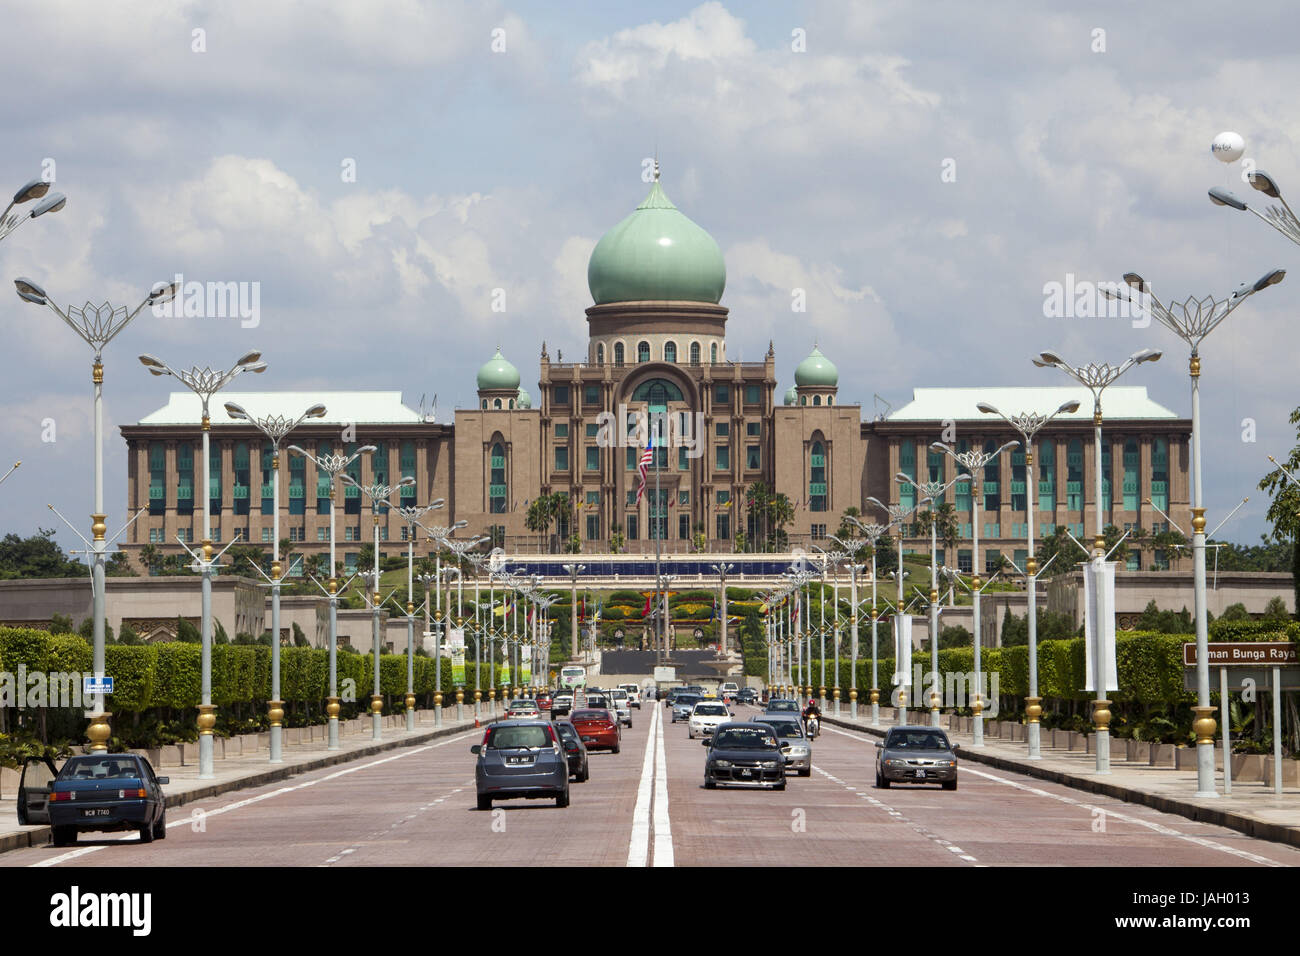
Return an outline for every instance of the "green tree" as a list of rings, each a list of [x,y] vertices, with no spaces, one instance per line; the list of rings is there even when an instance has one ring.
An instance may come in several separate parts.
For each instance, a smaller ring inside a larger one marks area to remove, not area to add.
[[[27,538],[11,533],[0,539],[0,579],[70,577],[84,577],[89,575],[89,568],[81,562],[70,559],[54,541],[55,529],[38,529],[38,533]]]
[[[626,543],[626,540],[622,525],[617,522],[610,523],[610,547],[612,552],[617,554],[621,552]]]
[[[960,527],[954,505],[950,502],[944,502],[936,508],[918,512],[916,516],[917,534],[921,537],[928,537],[933,523],[938,544],[950,552],[955,549],[960,538]]]
[[[87,641],[93,640],[93,617],[86,617],[82,621],[77,630],[78,634]],[[114,643],[114,635],[113,628],[105,622],[105,644]],[[51,633],[59,633],[51,626]]]
[[[963,626],[955,625],[942,627],[939,637],[939,646],[941,650],[951,648],[963,648],[973,646],[973,638],[971,632]]]
[[[133,646],[142,645],[144,642],[137,632],[127,623],[123,623],[119,631],[118,638],[118,643],[124,645],[129,645]]]
[[[292,623],[293,644],[297,647],[309,647],[310,643],[300,625],[296,621]]]
[[[148,574],[153,575],[158,574],[161,564],[162,558],[162,554],[159,548],[153,544],[147,544],[141,547],[139,555],[141,563],[145,568]]]
[[[53,614],[49,630],[50,634],[73,633],[74,630],[71,617],[56,613]]]
[[[1076,564],[1087,560],[1088,556],[1069,536],[1067,528],[1062,525],[1056,525],[1051,533],[1043,538],[1036,549],[1036,560],[1040,575],[1049,578],[1059,574],[1077,570]],[[1056,558],[1049,567],[1048,563],[1052,558]]]
[[[269,570],[270,561],[267,551],[261,547],[249,544],[234,544],[227,550],[225,558],[230,563],[231,573],[261,579],[255,568]]]
[[[1291,616],[1287,609],[1285,600],[1279,596],[1274,596],[1268,603],[1263,614],[1263,620],[1270,621],[1283,621],[1288,620]]]
[[[1272,523],[1274,540],[1278,542],[1290,542],[1292,549],[1291,568],[1293,579],[1294,605],[1300,610],[1300,488],[1288,478],[1283,469],[1294,475],[1300,467],[1300,442],[1291,449],[1285,463],[1264,476],[1259,483],[1260,489],[1269,492],[1271,503],[1266,517]],[[1289,414],[1289,424],[1300,425],[1300,406]],[[1300,428],[1296,435],[1300,439]]]
[[[138,576],[138,573],[131,563],[128,554],[121,550],[115,550],[106,563],[105,572],[108,576],[122,577],[131,576]]]
[[[1238,602],[1225,608],[1220,620],[1249,620],[1250,616],[1244,603]]]
[[[202,640],[199,628],[188,620],[178,616],[177,623],[177,641],[188,643],[201,643]]]

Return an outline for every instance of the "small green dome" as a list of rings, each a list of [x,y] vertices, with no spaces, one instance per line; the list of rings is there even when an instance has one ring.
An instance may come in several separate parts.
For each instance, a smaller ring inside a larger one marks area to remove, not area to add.
[[[520,385],[518,393],[516,406],[521,409],[530,409],[532,406],[531,398],[528,392]]]
[[[478,389],[515,389],[519,387],[520,381],[520,374],[515,366],[505,359],[498,347],[493,357],[479,369],[476,380]]]
[[[597,244],[589,260],[588,283],[595,304],[649,300],[719,302],[725,287],[726,275],[724,261],[718,244],[706,231],[678,210],[668,199],[660,187],[656,169],[656,179],[648,196],[633,212],[605,234]]]
[[[797,394],[795,386],[791,386],[784,395],[784,404],[788,406],[795,405],[797,404]]]
[[[798,365],[795,371],[795,382],[798,387],[836,387],[838,382],[838,372],[835,366],[820,351],[815,345],[809,356]]]

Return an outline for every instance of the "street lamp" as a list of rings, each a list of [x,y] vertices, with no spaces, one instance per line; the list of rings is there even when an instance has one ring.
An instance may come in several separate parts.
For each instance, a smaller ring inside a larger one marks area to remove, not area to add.
[[[565,572],[571,576],[571,640],[573,648],[576,652],[580,639],[577,618],[577,600],[576,589],[578,576],[587,568],[582,564],[572,563],[562,565]]]
[[[425,506],[402,506],[397,509],[399,516],[407,523],[408,555],[407,601],[404,609],[407,620],[407,689],[405,697],[406,730],[411,733],[416,729],[415,721],[414,666],[414,623],[416,607],[413,600],[414,572],[414,547],[419,519],[429,512],[444,507],[445,499],[439,498]]]
[[[11,201],[0,215],[0,241],[5,238],[25,222],[50,212],[56,212],[65,207],[66,197],[61,193],[48,194],[50,182],[40,179],[33,179],[16,192]],[[25,211],[15,211],[14,207],[36,199],[41,199],[32,209]]]
[[[317,468],[328,476],[330,505],[329,542],[329,570],[327,583],[315,582],[326,593],[329,603],[329,695],[327,699],[328,733],[327,750],[340,749],[339,728],[340,701],[337,690],[337,619],[339,583],[336,573],[336,563],[334,482],[361,454],[372,454],[378,449],[373,445],[362,446],[349,455],[328,454],[318,457],[295,445],[289,445],[286,450],[312,460]],[[350,576],[343,586],[352,580]]]
[[[1282,281],[1286,271],[1275,268],[1252,284],[1244,283],[1232,293],[1220,299],[1210,296],[1199,299],[1190,296],[1182,302],[1171,301],[1167,306],[1157,298],[1142,277],[1133,272],[1123,275],[1127,285],[1148,300],[1143,303],[1148,313],[1190,346],[1189,375],[1191,380],[1193,503],[1192,509],[1195,631],[1197,646],[1197,718],[1193,725],[1196,735],[1198,782],[1196,797],[1217,796],[1214,781],[1214,735],[1216,728],[1210,699],[1205,544],[1205,513],[1202,490],[1202,467],[1203,455],[1200,422],[1199,380],[1201,371],[1200,346],[1204,339],[1250,296]],[[1281,198],[1275,187],[1269,194]],[[1130,293],[1123,293],[1126,300],[1133,301]],[[1120,297],[1107,291],[1108,297]],[[1300,243],[1300,233],[1293,237]],[[1293,214],[1289,222],[1297,223]]]
[[[383,602],[380,593],[379,540],[380,506],[388,506],[388,498],[399,489],[415,485],[416,479],[411,476],[403,477],[395,486],[377,482],[363,486],[350,476],[345,474],[340,478],[344,484],[358,489],[371,503],[373,531],[374,571],[373,598],[367,598],[372,610],[373,647],[374,662],[373,693],[371,699],[372,723],[372,738],[377,740],[382,738],[382,728],[381,661],[380,607]]]
[[[896,709],[896,720],[899,725],[905,724],[910,674],[908,668],[903,666],[905,653],[909,653],[903,642],[902,625],[902,616],[905,610],[904,599],[904,580],[906,573],[903,569],[903,555],[904,521],[915,512],[916,506],[908,507],[901,504],[887,504],[871,495],[865,499],[885,513],[889,520],[884,525],[858,526],[870,537],[870,530],[880,530],[879,537],[887,536],[889,527],[897,527],[896,542],[897,570],[890,573],[897,578],[897,603],[894,610],[895,673],[893,679],[898,685],[896,689],[897,699],[893,701]],[[873,582],[873,600],[876,593]],[[875,565],[873,556],[873,573]]]
[[[89,345],[94,353],[92,368],[93,400],[93,458],[94,476],[92,526],[92,541],[87,541],[76,529],[72,529],[87,545],[92,565],[92,636],[94,677],[104,678],[105,617],[106,613],[105,580],[108,541],[103,499],[103,411],[102,394],[103,372],[102,354],[105,347],[146,306],[169,301],[175,294],[175,285],[160,286],[131,311],[105,303],[97,307],[88,302],[80,307],[61,309],[50,300],[44,290],[28,279],[20,278],[15,281],[17,293],[23,299],[34,304],[47,306]],[[91,751],[105,751],[111,732],[104,696],[102,692],[95,694],[91,708],[93,712],[87,733]],[[50,184],[36,179],[14,195],[14,204],[44,195]],[[4,224],[10,220],[7,214],[0,217],[0,239],[5,233]],[[3,478],[7,478],[21,463],[16,463]],[[125,527],[111,539],[116,540]]]
[[[279,509],[280,505],[279,482],[280,467],[279,446],[285,436],[308,418],[324,418],[327,408],[322,404],[315,404],[297,418],[287,418],[281,415],[256,418],[235,402],[227,402],[224,407],[229,417],[238,421],[246,421],[259,431],[272,443],[273,518],[273,556],[269,581],[272,595],[271,699],[268,703],[268,715],[270,726],[269,763],[282,763],[282,725],[284,714],[284,703],[280,698],[280,603],[282,579],[282,569],[279,556]],[[266,575],[258,566],[258,573]]]
[[[933,727],[940,726],[940,709],[941,699],[938,667],[939,607],[938,602],[937,523],[935,505],[953,485],[959,482],[972,480],[969,474],[959,474],[948,482],[928,481],[919,483],[901,471],[896,476],[897,482],[910,484],[917,492],[919,501],[924,500],[929,502],[931,541],[931,587],[929,595],[929,608],[931,643],[931,663],[930,722]]]
[[[972,581],[970,587],[972,598],[973,653],[976,687],[972,699],[973,725],[973,746],[983,746],[983,684],[981,661],[981,623],[980,600],[983,589],[980,584],[979,547],[980,503],[981,492],[978,476],[985,467],[1001,457],[1002,453],[1019,443],[1011,440],[994,451],[987,453],[977,449],[958,451],[943,442],[933,442],[930,448],[944,451],[964,470],[971,475],[972,531]]]
[[[230,370],[214,370],[210,367],[193,366],[186,370],[175,370],[150,354],[139,355],[139,360],[153,376],[172,376],[192,390],[200,399],[203,467],[203,539],[198,553],[182,541],[182,546],[194,559],[201,576],[201,702],[199,708],[199,778],[210,779],[214,776],[212,733],[216,722],[215,707],[211,701],[212,583],[220,553],[214,556],[211,538],[210,431],[209,405],[214,395],[243,372],[263,373],[268,367],[257,350],[243,355]],[[175,292],[175,285],[164,288],[163,294]]]
[[[819,630],[820,666],[819,696],[823,707],[827,707],[825,672],[826,657],[825,652],[826,623],[825,618],[825,600],[826,573],[832,566],[837,569],[834,587],[836,607],[832,617],[833,625],[838,608],[838,566],[843,560],[845,556],[843,552],[829,552],[815,544],[811,546],[822,554],[821,565],[821,577],[820,610],[821,618]]]
[[[1113,626],[1113,609],[1107,606],[1106,583],[1107,577],[1103,519],[1101,434],[1102,420],[1101,397],[1103,390],[1136,365],[1159,360],[1163,353],[1153,349],[1141,349],[1117,365],[1091,363],[1085,366],[1070,366],[1054,352],[1044,352],[1032,362],[1039,367],[1056,367],[1090,390],[1094,400],[1094,454],[1096,517],[1096,527],[1090,571],[1092,575],[1092,601],[1089,609],[1092,626],[1093,649],[1089,659],[1096,691],[1094,719],[1096,728],[1096,773],[1110,774],[1109,723],[1110,717],[1109,702],[1106,698],[1107,684],[1114,682],[1114,675],[1107,672],[1103,641],[1106,631]]]
[[[435,728],[442,725],[441,659],[443,620],[443,613],[441,605],[441,584],[443,576],[441,564],[441,548],[448,545],[448,539],[451,534],[467,525],[466,520],[458,520],[450,526],[435,526],[431,528],[421,524],[420,526],[437,546],[435,553],[435,571],[432,577],[434,585],[435,600],[433,613],[434,623],[432,630],[435,642],[435,687],[434,700]],[[458,706],[458,720],[463,716]],[[429,615],[426,610],[426,622]]]
[[[848,520],[863,533],[864,539],[871,548],[872,607],[871,614],[872,638],[872,686],[870,691],[871,723],[874,727],[879,725],[879,698],[877,632],[879,618],[878,609],[877,576],[877,553],[879,540],[887,536],[892,523],[884,524],[865,522],[849,514]]]
[[[1058,416],[1077,412],[1081,404],[1074,400],[1063,403],[1051,414],[1018,413],[1008,416],[991,404],[982,402],[976,404],[980,413],[997,415],[1021,435],[1026,458],[1026,477],[1027,553],[1025,573],[1027,586],[1028,676],[1028,693],[1026,705],[1028,758],[1041,759],[1041,699],[1038,695],[1037,642],[1037,582],[1038,570],[1035,557],[1034,517],[1037,510],[1037,480],[1033,471],[1034,438],[1041,429]]]
[[[1250,212],[1296,244],[1300,244],[1300,220],[1285,201],[1275,180],[1262,170],[1255,170],[1246,174],[1248,181],[1253,188],[1278,201],[1279,205],[1271,205],[1262,214],[1228,191],[1217,187],[1209,190],[1209,197],[1214,204]]]

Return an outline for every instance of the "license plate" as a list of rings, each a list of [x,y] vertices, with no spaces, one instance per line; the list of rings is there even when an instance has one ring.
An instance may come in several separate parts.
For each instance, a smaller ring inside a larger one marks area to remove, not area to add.
[[[109,817],[112,811],[108,808],[95,808],[93,809],[83,809],[80,814],[82,818]]]
[[[753,773],[752,769],[741,769],[740,773],[742,777],[752,777]]]
[[[926,771],[922,769],[916,771],[916,776],[918,779],[922,779],[926,777]]]
[[[507,764],[512,765],[521,765],[523,766],[532,765],[534,759],[526,757],[511,757],[507,759]]]

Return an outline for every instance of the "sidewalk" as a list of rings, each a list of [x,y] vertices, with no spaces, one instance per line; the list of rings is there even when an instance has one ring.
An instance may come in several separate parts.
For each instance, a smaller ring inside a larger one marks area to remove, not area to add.
[[[969,725],[970,718],[957,718],[942,714],[941,723],[952,741],[961,745],[959,760],[970,761],[1152,808],[1201,822],[1233,829],[1251,837],[1300,846],[1300,788],[1286,788],[1281,798],[1274,793],[1271,783],[1233,781],[1231,795],[1222,795],[1222,773],[1215,774],[1219,798],[1196,798],[1196,770],[1152,766],[1146,761],[1128,761],[1124,740],[1111,740],[1111,774],[1097,775],[1093,753],[1051,746],[1053,734],[1043,731],[1040,760],[1029,760],[1025,741],[991,736],[989,719],[985,721],[984,747],[974,748],[970,732],[950,728]],[[880,707],[880,726],[870,727],[869,705],[860,706],[858,719],[850,718],[848,704],[842,704],[840,716],[833,714],[833,704],[824,710],[823,723],[882,737],[896,721],[894,708]],[[929,723],[927,712],[909,709],[908,721],[915,724]]]
[[[282,751],[283,763],[270,765],[267,749],[214,761],[214,778],[199,780],[197,761],[181,766],[154,767],[160,776],[168,776],[170,782],[164,786],[167,807],[172,808],[233,791],[261,786],[304,773],[403,747],[420,744],[474,729],[473,703],[464,706],[465,719],[456,721],[456,704],[445,707],[442,726],[435,729],[435,716],[433,710],[416,710],[416,731],[406,732],[404,714],[383,717],[382,739],[373,740],[371,718],[366,716],[340,722],[340,750],[328,751],[323,737],[300,743],[290,743],[286,732]],[[45,845],[51,829],[47,825],[21,826],[16,821],[16,786],[6,788],[0,800],[0,853],[19,848]],[[485,724],[494,718],[484,700],[480,721]],[[222,753],[221,742],[217,741],[217,755]],[[502,712],[497,701],[497,716]]]

